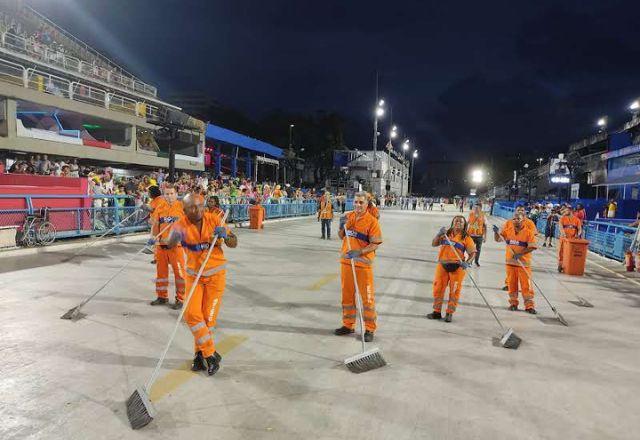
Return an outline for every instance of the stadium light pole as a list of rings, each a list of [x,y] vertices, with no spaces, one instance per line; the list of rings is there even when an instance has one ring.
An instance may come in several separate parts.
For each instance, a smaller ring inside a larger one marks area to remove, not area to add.
[[[398,136],[397,130],[397,126],[394,124],[389,135],[389,141],[390,147],[387,152],[388,163],[387,164],[387,177],[386,182],[385,193],[391,190],[391,152],[393,148],[392,140]]]
[[[598,119],[596,124],[599,129],[599,132],[603,132],[606,131],[608,121],[606,116],[604,116]]]
[[[409,195],[413,194],[412,193],[412,184],[414,176],[414,162],[418,155],[418,151],[417,149],[413,151],[413,152],[411,160],[411,170],[409,184]]]
[[[409,143],[410,143],[409,139],[406,139],[403,144],[402,147],[403,154],[402,159],[402,164],[401,162],[402,167],[401,176],[401,187],[400,196],[403,196],[404,189],[405,171],[406,166],[405,165],[405,154],[406,152],[409,148]]]
[[[383,117],[385,113],[385,109],[384,107],[385,101],[382,99],[380,99],[375,110],[374,118],[374,122],[373,145],[374,157],[375,159],[375,154],[377,150],[378,124],[379,118]]]

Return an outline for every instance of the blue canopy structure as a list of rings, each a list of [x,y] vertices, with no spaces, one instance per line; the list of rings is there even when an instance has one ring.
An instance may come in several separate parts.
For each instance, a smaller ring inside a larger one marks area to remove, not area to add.
[[[209,123],[206,130],[206,138],[215,141],[221,141],[258,153],[262,153],[275,158],[283,158],[283,150],[270,144],[241,134]]]

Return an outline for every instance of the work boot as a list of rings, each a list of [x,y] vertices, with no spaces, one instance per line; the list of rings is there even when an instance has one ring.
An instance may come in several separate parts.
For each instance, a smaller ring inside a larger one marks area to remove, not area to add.
[[[175,303],[170,306],[169,307],[174,310],[178,310],[182,309],[183,305],[183,302],[178,300],[176,300]]]
[[[435,311],[426,315],[427,319],[438,320],[442,319],[442,317],[441,312],[435,312]]]
[[[374,333],[369,331],[365,331],[364,337],[364,341],[367,342],[372,342],[374,338]]]
[[[528,308],[524,310],[526,311],[526,312],[530,314],[537,314],[537,311],[533,308]]]
[[[194,357],[191,369],[193,371],[199,371],[206,370],[207,368],[204,358],[201,351],[198,351]]]
[[[159,297],[149,303],[153,306],[159,305],[163,305],[168,303],[168,299],[167,298],[163,298]]]
[[[552,247],[554,246],[550,243],[549,242],[548,247]]]
[[[480,267],[480,265],[478,261],[475,261],[475,265],[478,267]]]
[[[502,290],[504,291],[508,291],[508,286],[506,285],[504,286],[503,286]]]
[[[450,323],[451,321],[452,323],[452,314],[450,313],[446,313],[444,320],[444,322]]]
[[[563,272],[563,268],[560,264],[558,267],[558,272],[561,273]]]
[[[510,305],[512,306],[509,306],[508,310],[511,311],[517,311],[518,309],[518,307],[514,305]]]
[[[335,330],[334,329],[334,334],[339,336],[346,335],[354,333],[354,329],[351,329],[345,326],[342,326],[342,327]]]
[[[216,351],[213,356],[217,359],[218,363],[220,363],[222,359],[222,356]]]
[[[157,263],[157,259],[156,261],[155,259],[151,261],[150,264],[156,264]]]
[[[547,244],[545,243],[543,243],[543,247],[547,247]]]
[[[219,369],[220,368],[220,364],[218,360],[215,356],[216,355],[213,355],[206,358],[207,370],[208,375],[211,376],[215,374]]]

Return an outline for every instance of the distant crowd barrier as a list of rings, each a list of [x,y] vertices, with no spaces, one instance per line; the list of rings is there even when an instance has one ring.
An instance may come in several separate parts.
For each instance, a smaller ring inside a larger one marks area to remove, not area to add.
[[[49,207],[49,220],[56,228],[56,239],[96,235],[106,232],[113,228],[112,233],[116,235],[149,230],[148,213],[139,207],[123,205],[131,203],[127,196],[83,196],[73,195],[59,196],[30,194],[26,195],[8,195],[0,194],[0,199],[23,199],[24,209],[0,209],[0,227],[16,227],[20,231],[27,215],[32,215],[44,207],[59,205],[60,200],[69,199],[88,199],[84,207]],[[280,199],[277,203],[262,203],[267,219],[308,216],[315,215],[317,211],[317,202],[313,200]],[[249,221],[248,209],[251,205],[245,200],[238,200],[234,203],[220,203],[223,209],[230,209],[229,222]],[[341,206],[334,202],[334,208],[337,217],[341,214]],[[345,210],[352,210],[352,201],[348,199],[345,205]],[[87,203],[92,206],[86,208]]]
[[[590,241],[589,250],[609,258],[619,261],[624,261],[625,253],[630,247],[637,229],[628,225],[634,221],[631,219],[604,219],[590,220],[586,221],[583,227],[584,238]],[[511,206],[504,206],[499,202],[495,202],[493,210],[493,215],[500,217],[509,219],[513,217],[514,208]],[[539,232],[544,234],[547,224],[547,215],[544,211],[537,219],[536,226]],[[557,239],[560,235],[558,225],[556,225],[554,235]]]

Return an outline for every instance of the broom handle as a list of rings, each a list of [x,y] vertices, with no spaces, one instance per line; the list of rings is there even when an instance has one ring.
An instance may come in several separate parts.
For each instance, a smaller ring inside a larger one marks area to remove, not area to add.
[[[142,247],[134,254],[121,266],[119,270],[112,275],[100,288],[80,303],[76,308],[81,308],[92,299],[105,288],[121,273],[128,267],[131,263],[146,247],[146,245]],[[160,237],[159,236],[172,225],[169,222],[154,238]]]
[[[182,307],[171,335],[162,353],[150,378],[145,386],[145,390],[149,393],[152,385],[156,380],[163,362],[166,356],[178,329],[184,314],[189,304],[192,295],[195,290],[213,250],[218,239],[218,234],[214,235],[214,236],[206,256],[201,265]],[[222,219],[223,226],[229,213],[228,209]]]
[[[81,254],[87,249],[92,246],[99,241],[105,236],[114,230],[121,225],[127,220],[140,211],[140,208],[136,208],[133,212],[111,228],[99,236],[79,250],[66,261],[69,261],[77,256]],[[115,209],[120,209],[119,207]]]
[[[366,348],[364,336],[365,331],[364,327],[364,323],[362,309],[362,301],[360,295],[359,287],[357,281],[355,266],[355,264],[352,257],[350,260],[356,294],[356,305],[358,313],[359,320],[361,332],[362,351],[365,352]],[[348,250],[352,251],[347,230],[345,222],[344,229],[345,235],[345,239],[347,243]]]
[[[478,292],[482,298],[486,305],[493,315],[495,319],[502,329],[505,330],[504,326],[493,309],[490,305],[471,274],[467,273],[468,276],[471,280]],[[460,262],[462,263],[462,259],[453,245],[445,233],[444,237],[454,252]]]

